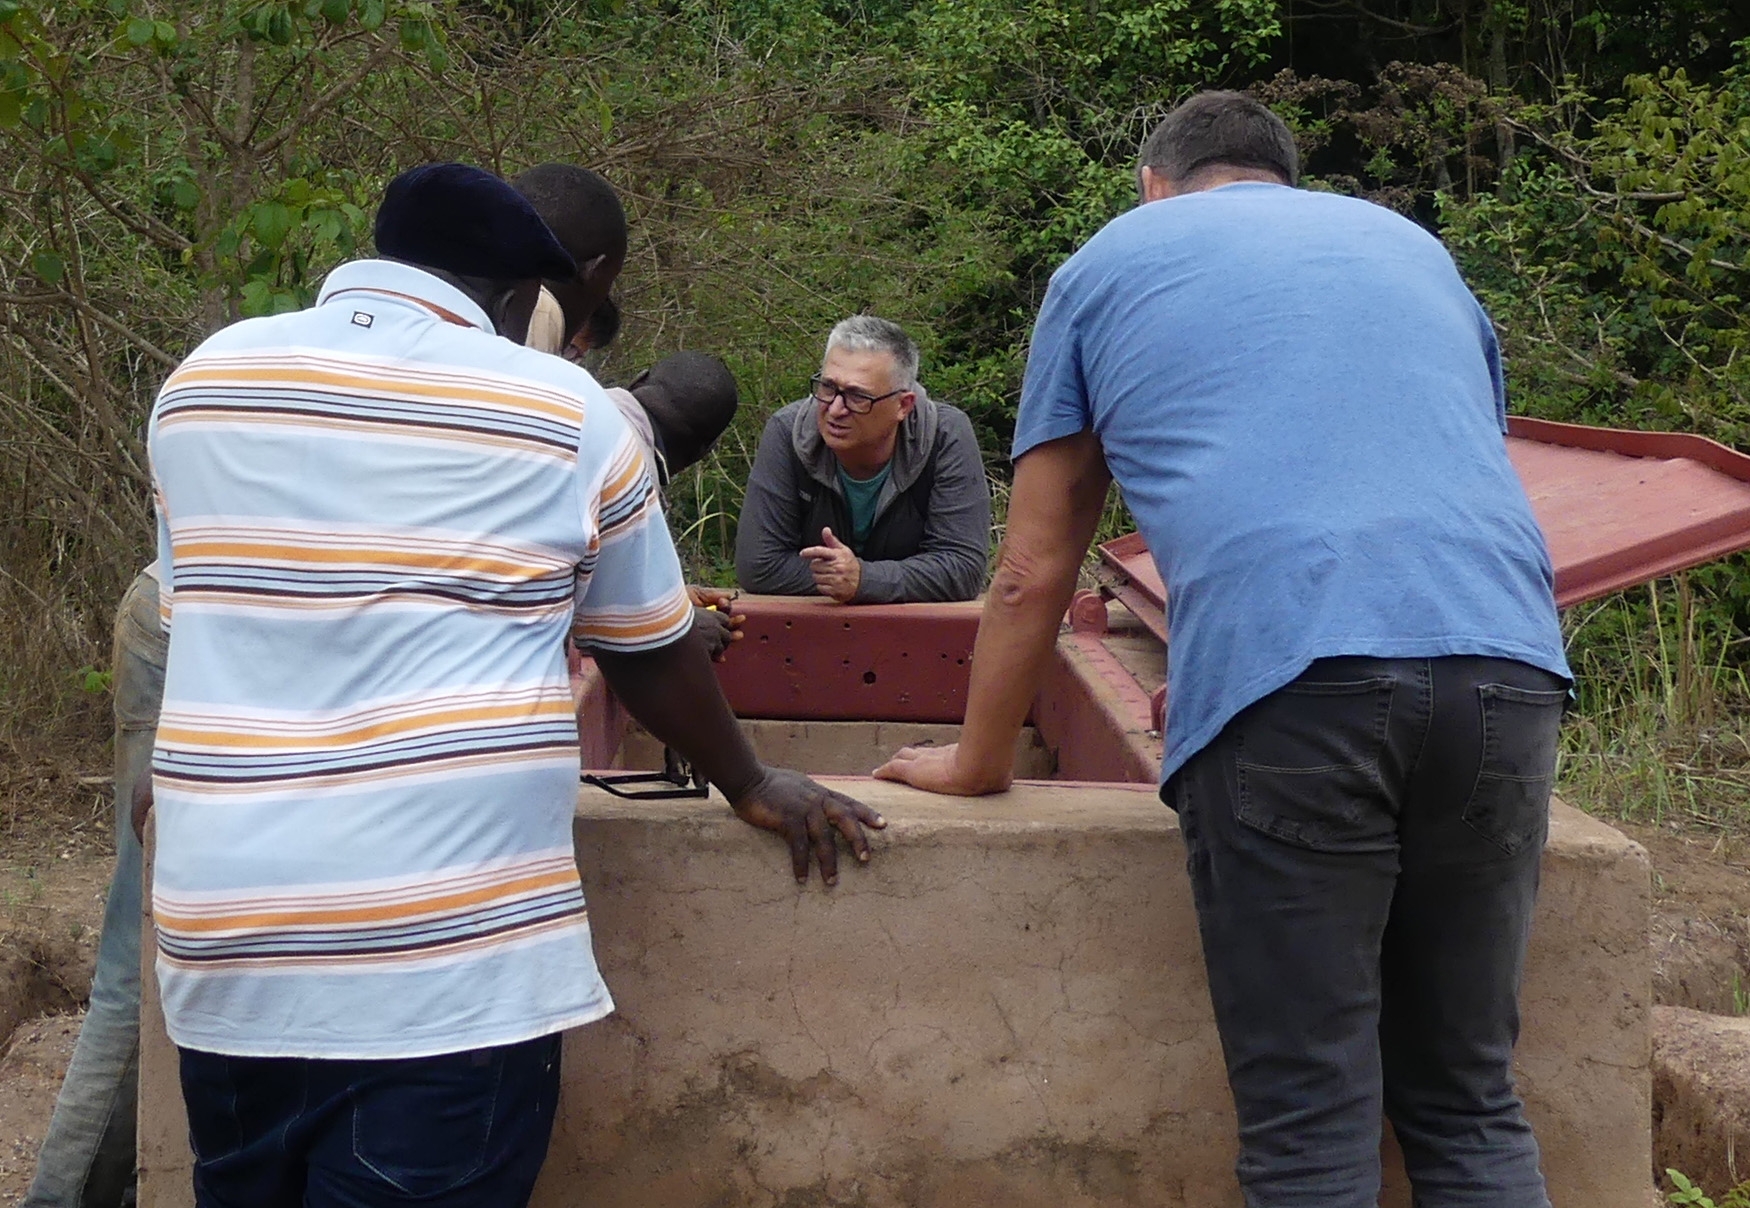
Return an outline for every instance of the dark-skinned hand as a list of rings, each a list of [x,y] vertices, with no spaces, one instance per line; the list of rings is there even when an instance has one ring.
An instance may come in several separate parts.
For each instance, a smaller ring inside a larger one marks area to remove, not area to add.
[[[130,804],[130,820],[136,838],[143,842],[145,824],[154,801],[152,774],[148,768],[134,783]]]
[[[742,624],[746,619],[745,614],[732,613],[732,605],[736,597],[735,593],[713,588],[689,586],[687,590],[695,609],[694,630],[701,636],[713,661],[722,662],[732,642],[743,639]]]
[[[871,855],[865,828],[880,830],[887,824],[882,816],[863,803],[823,786],[793,770],[765,767],[761,778],[732,805],[737,816],[751,825],[778,833],[789,845],[794,876],[799,884],[807,884],[811,862],[818,863],[826,886],[836,885],[838,878],[836,836],[842,836],[859,862],[866,863]]]

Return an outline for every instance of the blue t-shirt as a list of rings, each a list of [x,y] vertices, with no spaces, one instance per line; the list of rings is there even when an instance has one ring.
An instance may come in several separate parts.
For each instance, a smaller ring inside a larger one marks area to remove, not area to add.
[[[843,490],[852,524],[852,532],[848,535],[848,544],[860,551],[876,520],[881,492],[891,475],[892,465],[891,460],[869,479],[857,479],[848,474],[841,465],[838,471],[839,482]]]
[[[1505,407],[1499,352],[1490,323],[1437,239],[1389,210],[1355,199],[1258,183],[1240,183],[1141,206],[1111,222],[1054,274],[1034,332],[1013,448],[1016,459],[1043,442],[1093,429],[1167,587],[1170,659],[1163,781],[1248,705],[1296,678],[1315,659],[1341,654],[1396,658],[1474,655],[1513,658],[1567,677],[1547,548],[1504,447]]]

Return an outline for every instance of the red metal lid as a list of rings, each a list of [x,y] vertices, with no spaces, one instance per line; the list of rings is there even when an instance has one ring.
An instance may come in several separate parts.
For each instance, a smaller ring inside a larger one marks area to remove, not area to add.
[[[1508,451],[1548,542],[1555,571],[1557,605],[1566,607],[1750,548],[1750,457],[1698,436],[1597,428],[1516,417],[1509,419]],[[1165,609],[1165,586],[1140,534],[1131,533],[1099,547],[1102,560],[1126,579],[1125,587],[1158,610]]]

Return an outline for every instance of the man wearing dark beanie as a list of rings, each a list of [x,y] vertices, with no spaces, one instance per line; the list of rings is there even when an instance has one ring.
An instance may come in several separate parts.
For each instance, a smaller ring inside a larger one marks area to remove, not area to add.
[[[526,1204],[548,1144],[558,1090],[560,1033],[613,1010],[595,965],[570,839],[579,754],[561,642],[569,629],[591,646],[613,691],[637,719],[701,770],[749,823],[784,835],[798,881],[816,860],[828,885],[837,881],[836,830],[863,861],[878,814],[797,774],[760,765],[723,700],[693,618],[646,457],[622,418],[585,370],[520,345],[542,281],[574,278],[577,266],[523,196],[483,170],[442,163],[410,170],[389,185],[376,221],[379,258],[336,268],[309,311],[239,322],[205,341],[166,381],[150,424],[168,654],[152,778],[134,804],[137,825],[155,807],[157,973],[168,1030],[179,1048],[200,1208],[409,1205],[510,1208]]]

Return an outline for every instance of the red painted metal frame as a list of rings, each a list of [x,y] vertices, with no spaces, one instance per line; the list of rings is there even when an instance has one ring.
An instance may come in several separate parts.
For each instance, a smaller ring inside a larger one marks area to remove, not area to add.
[[[608,687],[593,659],[573,657],[570,668],[571,689],[576,708],[580,745],[581,767],[591,770],[602,770],[614,767],[629,726],[629,717]]]
[[[1555,568],[1557,604],[1567,608],[1750,547],[1750,457],[1695,435],[1603,429],[1518,418],[1510,420],[1509,450],[1546,536]]]
[[[1061,636],[1041,690],[1034,703],[1032,719],[1045,745],[1057,752],[1057,776],[1062,779],[1151,784],[1158,776],[1162,751],[1158,731],[1152,732],[1150,697],[1096,635],[1074,632]]]
[[[1151,633],[1164,644],[1168,635],[1166,615],[1164,610],[1165,588],[1158,570],[1140,534],[1131,533],[1097,547],[1104,564],[1117,575],[1117,580],[1101,589],[1104,594],[1116,599]]]
[[[1750,547],[1750,457],[1698,436],[1596,428],[1514,417],[1509,422],[1508,450],[1548,542],[1555,571],[1557,604],[1565,608]],[[1132,533],[1100,546],[1101,558],[1123,581],[1108,589],[1165,642],[1165,586],[1140,534]]]
[[[971,650],[982,605],[977,604],[846,607],[806,599],[743,597],[735,607],[746,614],[745,638],[736,643],[718,670],[731,703],[740,716],[811,720],[885,720],[958,723],[963,720]],[[1068,633],[1061,638],[1032,717],[1047,745],[1057,749],[1061,779],[1113,783],[1151,784],[1160,768],[1160,693],[1152,700],[1096,633]],[[571,668],[585,768],[612,767],[629,723],[591,659],[581,659]]]
[[[823,598],[742,596],[733,610],[746,615],[743,639],[735,643],[719,667],[719,678],[732,707],[741,717],[810,720],[877,720],[960,723],[964,715],[971,654],[982,606],[978,603],[843,606]]]

